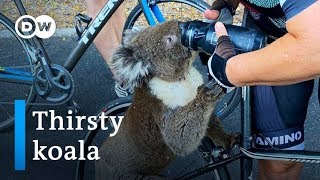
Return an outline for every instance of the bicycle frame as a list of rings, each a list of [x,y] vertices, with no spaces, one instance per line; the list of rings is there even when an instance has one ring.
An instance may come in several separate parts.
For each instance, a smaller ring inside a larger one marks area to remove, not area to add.
[[[71,52],[63,66],[65,68],[70,72],[72,71],[79,61],[92,42],[113,14],[125,0],[109,0],[104,6],[97,16],[92,22],[82,36],[75,48]],[[6,68],[0,68],[0,81],[32,85],[34,80],[33,76],[29,73],[21,70]],[[156,21],[153,19],[153,15],[155,16],[157,21],[160,23],[165,21],[165,19],[161,13],[158,6],[154,3],[149,0],[138,0],[142,10],[150,26],[156,25]],[[42,44],[41,39],[34,37],[30,40],[36,45],[35,49],[39,49],[43,52],[46,62],[50,65],[50,60],[45,49]],[[21,1],[22,0],[13,0],[21,16],[27,15],[27,13]],[[31,51],[31,47],[29,40],[24,39],[26,43],[29,47],[27,47],[29,52],[28,53],[32,56],[35,52]]]

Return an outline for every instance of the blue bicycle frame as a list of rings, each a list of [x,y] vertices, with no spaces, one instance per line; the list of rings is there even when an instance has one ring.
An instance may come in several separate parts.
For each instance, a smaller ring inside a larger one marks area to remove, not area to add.
[[[64,66],[68,71],[72,71],[92,42],[98,34],[103,27],[108,21],[113,14],[123,2],[125,0],[109,0],[104,6],[97,16],[92,22],[88,28],[84,33],[79,41],[77,45],[72,51],[66,61]],[[32,74],[28,72],[21,70],[10,68],[0,67],[0,81],[29,85],[33,84],[34,78]],[[164,17],[160,11],[159,7],[154,3],[150,3],[150,0],[138,0],[142,10],[150,26],[154,26],[158,21],[160,23],[165,21]],[[38,38],[35,37],[31,40],[35,41],[38,46],[33,48],[26,48],[30,57],[34,57],[35,52],[27,49],[41,49],[44,54],[47,54],[42,44]],[[15,3],[19,11],[21,16],[27,14],[27,13],[21,1],[22,0],[14,0]],[[29,40],[25,39],[24,41],[27,46],[31,46]],[[48,56],[45,56],[47,62],[51,62]],[[31,58],[28,57],[28,60],[31,61]],[[156,19],[153,18],[153,14]],[[38,60],[34,60],[35,62]]]
[[[31,73],[26,71],[19,70],[11,68],[4,68],[0,67],[0,81],[11,82],[15,83],[31,85],[33,81],[33,78]]]

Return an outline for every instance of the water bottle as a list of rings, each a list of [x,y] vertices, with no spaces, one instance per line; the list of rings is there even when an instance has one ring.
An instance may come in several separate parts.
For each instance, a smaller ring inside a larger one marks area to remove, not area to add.
[[[215,22],[209,23],[204,22],[195,20],[196,21],[179,22],[179,26],[181,33],[182,44],[187,47],[196,51],[200,51],[209,54],[213,54],[217,43],[217,39],[214,27]],[[261,32],[254,29],[239,26],[231,25],[226,24],[226,28],[229,36],[238,53],[243,53],[252,51],[257,50],[261,48],[266,46],[267,42],[267,36]]]

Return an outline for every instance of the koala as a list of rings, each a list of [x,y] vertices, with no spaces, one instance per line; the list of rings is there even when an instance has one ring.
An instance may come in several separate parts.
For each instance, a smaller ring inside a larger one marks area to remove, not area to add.
[[[178,21],[169,21],[162,24],[139,31],[127,31],[121,45],[114,53],[111,67],[115,73],[115,78],[121,83],[134,89],[133,102],[126,112],[120,128],[116,136],[109,138],[103,142],[99,152],[101,158],[96,162],[96,179],[127,179],[162,178],[158,175],[178,156],[183,156],[195,150],[205,135],[209,137],[216,143],[228,149],[234,140],[234,136],[224,132],[220,122],[213,114],[215,104],[224,94],[221,87],[212,81],[205,84],[202,76],[192,65],[197,53],[192,52],[181,44],[181,38]],[[213,126],[208,126],[209,120],[213,120]]]

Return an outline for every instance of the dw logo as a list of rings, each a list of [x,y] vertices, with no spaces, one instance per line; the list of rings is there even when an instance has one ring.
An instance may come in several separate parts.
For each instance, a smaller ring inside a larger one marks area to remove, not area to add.
[[[35,35],[40,38],[47,38],[51,37],[54,33],[56,29],[56,25],[54,20],[49,16],[45,15],[42,15],[36,18],[33,17],[29,15],[24,15],[17,19],[16,23],[15,24],[15,30],[20,37],[22,38],[26,38],[26,39],[34,37]]]

